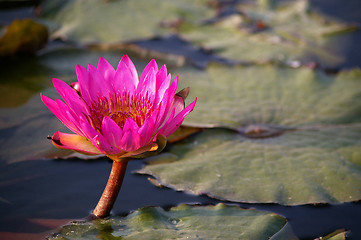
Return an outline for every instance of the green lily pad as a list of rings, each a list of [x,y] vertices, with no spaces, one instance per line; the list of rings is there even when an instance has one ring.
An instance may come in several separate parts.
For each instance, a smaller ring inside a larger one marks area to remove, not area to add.
[[[189,86],[191,89],[189,99],[197,97],[198,101],[194,110],[185,120],[185,125],[201,127],[226,127],[240,130],[244,132],[249,125],[264,125],[291,128],[319,124],[341,124],[361,121],[361,73],[359,69],[342,72],[336,75],[328,75],[322,72],[304,68],[296,69],[284,68],[273,65],[242,67],[243,66],[230,67],[219,65],[210,65],[205,71],[188,67],[177,69],[176,73],[179,74],[181,87]]]
[[[88,0],[77,0],[57,1],[49,0],[42,3],[43,12],[42,17],[58,24],[58,27],[52,35],[53,38],[61,38],[65,40],[75,41],[85,43],[97,43],[104,42],[109,43],[122,42],[153,37],[171,33],[172,29],[162,27],[162,25],[167,25],[167,22],[178,21],[186,21],[192,23],[196,22],[203,18],[210,17],[214,10],[207,7],[204,0],[169,1],[145,0],[116,0],[110,1]]]
[[[343,62],[345,60],[339,54],[347,44],[343,44],[339,41],[331,42],[335,40],[334,36],[343,34],[356,29],[354,25],[348,24],[335,20],[327,18],[312,10],[309,0],[298,0],[296,1],[291,1],[286,4],[278,4],[282,1],[257,1],[245,4],[237,4],[238,12],[226,17],[221,17],[209,24],[199,26],[195,25],[184,25],[180,27],[180,32],[183,37],[196,44],[216,51],[219,55],[236,60],[243,60],[255,62],[276,61],[287,63],[298,60],[307,60],[310,56],[313,61],[321,62],[323,65],[334,66]]]
[[[334,231],[336,232],[331,233],[324,237],[317,238],[314,240],[345,240],[346,238],[346,231],[343,229],[339,230]]]
[[[239,202],[262,203],[277,203],[285,205],[294,205],[316,203],[338,203],[361,200],[361,124],[351,124],[347,126],[326,127],[315,130],[300,130],[286,133],[275,138],[255,139],[245,138],[234,132],[218,129],[205,130],[187,141],[173,145],[168,153],[164,153],[151,159],[148,164],[139,173],[153,175],[161,185],[181,191],[185,191],[194,194],[205,194],[220,199]]]
[[[285,219],[275,214],[258,211],[253,209],[245,210],[235,206],[227,206],[223,204],[219,204],[215,206],[194,206],[182,205],[174,207],[167,211],[157,207],[146,207],[138,210],[123,218],[115,217],[108,219],[100,219],[89,222],[76,222],[62,228],[62,232],[49,239],[57,240],[64,239],[70,240],[75,239],[161,239],[237,239],[241,237],[243,239],[268,239],[283,228],[286,222]]]

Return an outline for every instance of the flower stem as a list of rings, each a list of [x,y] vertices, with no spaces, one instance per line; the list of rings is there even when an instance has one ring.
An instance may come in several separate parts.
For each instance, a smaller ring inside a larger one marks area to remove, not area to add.
[[[109,215],[112,208],[117,197],[122,184],[128,162],[128,160],[124,160],[118,161],[113,161],[111,172],[106,186],[100,199],[96,207],[93,212],[94,215],[99,218],[103,218],[108,216]]]

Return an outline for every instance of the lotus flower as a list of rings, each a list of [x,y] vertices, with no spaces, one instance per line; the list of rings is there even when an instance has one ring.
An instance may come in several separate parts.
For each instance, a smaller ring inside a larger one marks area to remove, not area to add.
[[[135,66],[125,54],[120,61],[116,70],[103,58],[100,58],[97,68],[89,64],[87,70],[81,66],[76,67],[78,81],[69,85],[59,79],[53,79],[53,85],[64,101],[51,99],[45,96],[41,95],[42,102],[75,134],[56,132],[51,138],[54,145],[60,148],[71,149],[82,153],[95,155],[104,154],[113,160],[112,169],[105,189],[96,207],[93,212],[93,216],[101,218],[108,216],[116,199],[121,186],[129,158],[135,158],[144,157],[161,151],[166,143],[166,138],[174,132],[181,124],[188,113],[193,110],[196,100],[185,108],[185,99],[189,92],[189,87],[176,94],[178,84],[178,75],[170,85],[171,76],[167,74],[167,70],[164,64],[159,70],[155,60],[150,61],[139,78]]]
[[[42,101],[74,134],[56,132],[51,138],[54,145],[60,148],[74,150],[86,154],[104,154],[116,161],[130,157],[144,157],[148,153],[161,150],[165,144],[165,139],[179,127],[187,114],[193,110],[196,100],[186,107],[184,102],[189,92],[188,88],[176,93],[178,82],[178,75],[170,85],[171,77],[164,64],[159,70],[155,59],[150,61],[139,78],[135,66],[126,54],[120,61],[116,70],[103,58],[100,58],[97,68],[89,64],[87,69],[77,64],[76,69],[78,81],[70,85],[58,79],[53,79],[53,85],[64,101],[51,99],[41,94]]]

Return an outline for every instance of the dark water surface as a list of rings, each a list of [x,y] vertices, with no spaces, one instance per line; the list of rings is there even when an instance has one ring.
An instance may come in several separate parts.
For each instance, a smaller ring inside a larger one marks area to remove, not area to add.
[[[112,165],[107,159],[103,159],[87,162],[80,160],[53,160],[49,161],[43,160],[23,162],[0,167],[0,196],[4,198],[0,200],[0,232],[40,232],[48,230],[41,226],[32,223],[31,219],[79,219],[87,216],[95,206],[102,192]],[[343,228],[351,231],[348,239],[361,239],[361,202],[335,205],[326,205],[282,206],[275,204],[239,204],[245,208],[254,208],[274,212],[287,218],[297,236],[302,239],[313,239],[319,236],[324,236],[337,229]],[[147,176],[132,174],[135,170],[140,169],[144,162],[143,160],[133,160],[129,164],[123,185],[112,214],[122,215],[145,206],[160,206],[166,208],[183,203],[196,204],[216,204],[221,202],[204,196],[195,196],[165,188],[159,188],[154,186],[148,181]]]

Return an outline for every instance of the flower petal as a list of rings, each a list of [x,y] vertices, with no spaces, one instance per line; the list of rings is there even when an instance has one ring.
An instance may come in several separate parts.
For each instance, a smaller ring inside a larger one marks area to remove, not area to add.
[[[135,90],[137,85],[137,80],[134,79],[133,75],[126,64],[125,65],[124,61],[120,61],[117,69],[115,73],[114,79],[112,83],[113,85],[114,91],[122,93],[123,92],[129,92],[133,93]]]
[[[156,62],[153,58],[147,65],[144,69],[141,75],[140,79],[140,83],[143,82],[150,71],[158,71],[158,67]]]
[[[67,105],[75,112],[79,113],[77,114],[84,113],[89,114],[88,109],[83,100],[73,88],[66,83],[61,80],[54,78],[53,79],[53,83],[54,87],[56,90],[64,100]]]
[[[76,72],[79,84],[80,92],[81,96],[88,105],[91,105],[92,101],[92,99],[89,92],[89,74],[87,70],[83,67],[79,65],[77,65],[76,68]]]
[[[66,126],[72,131],[75,133],[80,134],[79,129],[76,122],[74,122],[72,117],[70,118],[69,119],[67,111],[69,112],[69,109],[67,105],[60,100],[58,99],[55,101],[41,94],[40,95],[43,102],[56,117]]]
[[[158,117],[156,123],[156,128],[159,128],[164,122],[167,117],[170,110],[172,104],[174,100],[174,98],[178,84],[178,76],[176,76],[176,77],[170,86],[166,91],[161,102],[158,112]]]
[[[139,80],[138,79],[138,75],[134,65],[127,55],[124,55],[120,61],[118,65],[117,69],[115,73],[113,82],[114,91],[124,92],[124,91],[133,93],[137,87],[138,85]]]
[[[119,149],[115,147],[110,145],[105,139],[102,135],[97,135],[92,139],[91,140],[93,145],[100,151],[106,155],[116,155],[121,154],[125,151],[122,151]]]
[[[99,97],[100,96],[105,96],[109,92],[110,88],[107,83],[104,79],[104,76],[99,72],[97,68],[90,64],[88,66],[89,80],[88,84],[89,89],[88,90],[93,101]]]
[[[134,86],[137,87],[139,81],[138,76],[138,74],[136,68],[133,63],[127,55],[123,55],[122,59],[120,61],[124,63],[125,63],[125,64],[128,68],[129,72],[130,71],[132,78],[134,82]]]
[[[157,114],[155,111],[150,117],[145,120],[143,124],[139,130],[139,133],[141,137],[141,145],[143,146],[148,144],[151,140],[156,129],[155,128],[155,122]]]
[[[63,122],[65,126],[66,126],[73,131],[73,132],[78,134],[79,135],[84,136],[82,131],[81,128],[79,118],[82,115],[76,113],[63,102],[59,99],[57,99],[56,102],[59,108],[62,112],[66,120],[66,122]]]
[[[193,110],[197,100],[197,97],[191,104],[184,109],[169,122],[169,124],[165,124],[159,131],[159,133],[167,137],[171,135],[177,128],[179,128],[183,121],[186,115],[190,113]]]
[[[127,157],[136,158],[141,158],[150,157],[155,155],[159,153],[165,148],[167,141],[166,137],[160,134],[158,134],[156,140],[156,142],[153,142],[132,152],[129,152],[124,154],[119,157],[122,158],[129,158]]]
[[[151,102],[154,102],[156,91],[156,72],[154,68],[151,68],[144,77],[145,78],[141,81],[140,81],[136,90],[136,94],[143,95],[148,95],[148,98],[149,96]]]
[[[175,115],[178,115],[185,107],[185,100],[189,94],[190,88],[188,87],[183,89],[174,95],[174,100],[170,109],[175,109]]]
[[[52,136],[52,141],[55,146],[59,148],[65,149],[69,149],[86,154],[95,155],[103,154],[98,150],[98,149],[94,147],[92,143],[87,138],[74,134],[63,133],[58,131]]]
[[[124,150],[128,152],[134,151],[139,148],[142,146],[140,146],[141,138],[139,132],[138,134],[139,128],[135,121],[129,118],[128,118],[125,123],[123,130],[123,135],[121,140],[119,144],[119,148]]]
[[[104,78],[104,79],[108,86],[110,86],[110,84],[114,77],[115,73],[114,67],[105,59],[102,56],[99,60],[98,64],[98,68],[97,69],[99,72]]]
[[[154,106],[158,106],[160,102],[163,98],[165,92],[168,88],[170,83],[171,77],[170,73],[167,77],[167,70],[165,65],[163,65],[163,67],[157,72],[156,77],[156,95],[154,101]]]
[[[123,150],[111,145],[106,138],[94,129],[86,120],[82,119],[81,120],[81,127],[83,131],[86,135],[88,139],[90,139],[93,145],[101,152],[107,155],[111,155],[123,153],[125,151]]]
[[[119,147],[118,146],[122,137],[123,133],[122,129],[110,118],[106,116],[106,117],[103,118],[102,125],[102,134],[107,140],[109,144],[115,147]]]

